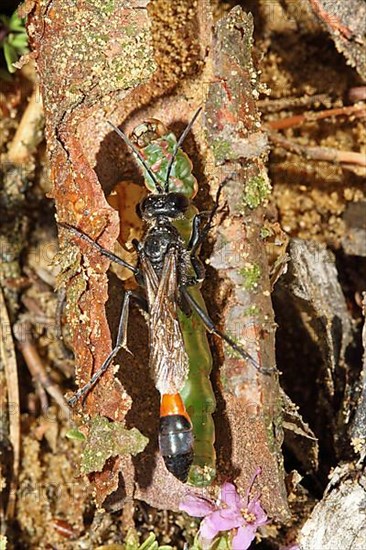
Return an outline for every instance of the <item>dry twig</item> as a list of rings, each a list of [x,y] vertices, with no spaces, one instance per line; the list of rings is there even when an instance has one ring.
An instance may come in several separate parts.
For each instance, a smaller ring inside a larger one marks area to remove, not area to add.
[[[0,325],[1,329],[0,350],[0,356],[5,368],[5,373],[7,385],[8,420],[9,424],[9,438],[12,448],[13,461],[12,466],[12,473],[9,485],[9,497],[6,514],[8,522],[13,518],[15,510],[16,494],[18,482],[20,451],[20,418],[19,387],[17,365],[13,339],[10,330],[10,321],[2,289],[0,287]]]
[[[283,137],[277,133],[271,132],[269,135],[271,142],[284,149],[305,157],[309,159],[318,160],[351,166],[352,165],[366,167],[366,154],[357,152],[338,150],[334,148],[317,146],[311,147],[305,145],[301,145],[294,141]]]
[[[317,94],[310,96],[306,95],[299,97],[288,97],[275,99],[269,98],[264,99],[257,102],[257,107],[262,113],[266,113],[279,112],[284,110],[289,109],[311,105],[330,104],[331,98],[326,94]]]
[[[8,149],[8,161],[14,164],[22,165],[28,161],[32,157],[37,146],[43,138],[43,110],[41,98],[38,88],[35,88],[30,98],[14,137]]]
[[[294,127],[299,126],[307,122],[315,121],[336,116],[347,116],[362,117],[366,115],[366,105],[355,105],[329,109],[317,112],[308,112],[301,115],[295,115],[293,116],[271,121],[266,121],[265,126],[271,130],[281,130]]]
[[[23,356],[29,370],[33,378],[40,386],[44,390],[55,400],[64,414],[68,417],[71,413],[70,409],[60,389],[48,375],[42,360],[38,352],[32,336],[31,327],[30,323],[26,321],[17,323],[14,327],[14,334],[17,340],[19,348]]]

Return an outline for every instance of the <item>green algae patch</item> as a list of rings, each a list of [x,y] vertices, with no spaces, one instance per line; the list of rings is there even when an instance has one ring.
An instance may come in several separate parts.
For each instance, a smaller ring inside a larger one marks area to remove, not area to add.
[[[260,230],[260,238],[261,240],[265,240],[268,238],[272,237],[274,234],[274,232],[272,228],[268,227],[262,227]]]
[[[237,156],[232,149],[232,146],[229,140],[221,139],[217,139],[212,142],[211,146],[214,156],[217,163],[220,163],[224,161],[235,159]]]
[[[245,186],[244,196],[243,199],[246,206],[252,209],[256,208],[262,204],[269,197],[271,190],[271,186],[269,181],[267,178],[260,176],[255,176],[248,181]]]
[[[261,275],[261,268],[256,264],[249,264],[238,271],[243,278],[243,285],[246,290],[256,290],[258,287]]]
[[[250,306],[244,310],[244,315],[254,317],[252,316],[257,316],[261,313],[259,307],[256,305],[252,305]]]
[[[106,417],[98,416],[91,421],[90,430],[84,450],[81,463],[81,469],[83,473],[87,474],[98,471],[102,471],[105,463],[110,457],[120,455],[127,454],[136,455],[144,450],[148,442],[148,438],[142,435],[138,429],[134,428],[128,430],[121,422],[110,422]]]

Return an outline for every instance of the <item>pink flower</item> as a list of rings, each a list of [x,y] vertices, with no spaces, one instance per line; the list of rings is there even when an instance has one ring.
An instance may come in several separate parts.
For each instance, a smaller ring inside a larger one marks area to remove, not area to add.
[[[232,546],[233,550],[247,550],[255,536],[258,527],[267,523],[267,516],[260,504],[258,496],[252,499],[250,497],[250,492],[256,478],[260,473],[262,469],[258,468],[253,477],[244,499],[240,497],[234,485],[227,482],[223,484],[220,491],[220,495],[216,503],[208,499],[201,497],[196,494],[187,494],[184,499],[180,504],[180,509],[195,517],[203,517],[199,532],[200,542],[204,549],[209,548],[214,538],[222,531],[233,531]]]

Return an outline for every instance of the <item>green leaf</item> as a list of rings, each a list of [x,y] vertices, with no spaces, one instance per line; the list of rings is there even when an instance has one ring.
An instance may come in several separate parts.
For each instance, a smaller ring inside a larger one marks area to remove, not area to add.
[[[194,538],[193,545],[190,549],[191,550],[202,550],[202,548],[199,542],[199,535],[200,535],[199,531],[198,531]]]
[[[154,533],[150,533],[147,539],[139,546],[139,550],[147,550],[151,548],[153,542],[154,543],[156,541],[156,537]]]
[[[11,73],[15,73],[16,69],[13,65],[18,59],[18,55],[16,50],[6,41],[4,41],[3,50],[4,48],[4,54],[8,70]]]
[[[137,533],[135,529],[134,528],[130,528],[127,533],[125,541],[125,550],[135,550],[138,548],[139,544],[139,538]]]
[[[231,550],[232,546],[231,541],[229,538],[231,539],[231,535],[226,533],[227,534],[222,535],[215,539],[213,543],[210,547],[210,550]]]
[[[27,48],[28,44],[28,38],[26,34],[27,33],[13,33],[8,35],[7,40],[9,44],[17,50],[18,50],[18,53],[23,54]]]
[[[157,541],[156,540],[156,536],[154,533],[150,533],[148,537],[138,548],[138,550],[172,550],[172,547],[168,545],[160,546],[159,546]]]
[[[231,550],[232,546],[231,539],[231,533],[225,533],[220,536],[215,537],[215,538],[208,548],[210,550]],[[199,531],[194,540],[193,546],[190,547],[190,550],[203,550],[199,540]],[[207,546],[204,547],[207,548]]]
[[[150,533],[147,539],[140,545],[139,542],[139,537],[135,529],[130,529],[127,534],[125,542],[126,546],[125,545],[125,550],[174,550],[170,545],[159,546],[156,540],[156,536],[154,533]]]
[[[77,429],[75,428],[71,428],[73,429],[68,430],[65,435],[68,439],[75,440],[83,441],[87,439],[86,438],[84,434]]]
[[[15,31],[23,31],[24,33],[25,27],[25,20],[19,17],[17,13],[17,11],[15,11],[12,15],[9,21],[7,26],[8,26],[10,30]]]

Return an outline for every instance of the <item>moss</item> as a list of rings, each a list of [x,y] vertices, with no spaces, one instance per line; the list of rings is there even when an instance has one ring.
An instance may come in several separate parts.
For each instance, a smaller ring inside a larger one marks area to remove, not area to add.
[[[229,160],[235,158],[235,156],[232,150],[230,142],[226,140],[222,139],[217,139],[212,143],[212,147],[213,153],[217,162],[221,162],[225,160]]]
[[[258,288],[259,281],[261,276],[261,271],[260,267],[256,264],[250,264],[245,267],[239,270],[240,275],[243,277],[243,285],[246,290],[254,290]]]
[[[115,0],[107,0],[102,4],[104,12],[107,14],[110,14],[114,12],[115,8]]]
[[[245,205],[252,209],[256,208],[260,205],[267,199],[270,194],[271,190],[271,186],[269,182],[265,177],[261,176],[256,176],[249,180],[246,184],[243,198]]]
[[[132,37],[136,35],[138,31],[137,30],[136,25],[132,24],[131,25],[127,25],[124,29],[124,33],[125,32],[127,36]]]
[[[250,306],[244,310],[244,315],[247,316],[254,317],[252,316],[257,316],[260,314],[260,310],[257,305],[253,305],[251,306]]]
[[[56,289],[66,288],[66,301],[67,305],[66,309],[68,322],[68,326],[71,336],[73,336],[75,328],[79,326],[81,311],[78,305],[80,297],[83,295],[87,288],[87,276],[81,266],[81,260],[80,253],[75,246],[68,248],[63,246],[59,253],[54,257],[53,264],[61,269],[57,277]]]
[[[273,236],[274,232],[272,228],[268,227],[262,227],[260,230],[260,237],[262,240],[266,240],[268,238]]]
[[[104,1],[98,0],[89,0],[89,4],[90,4],[95,8],[99,10],[103,13],[106,14],[110,14],[114,12],[115,8],[115,0],[102,0]]]

